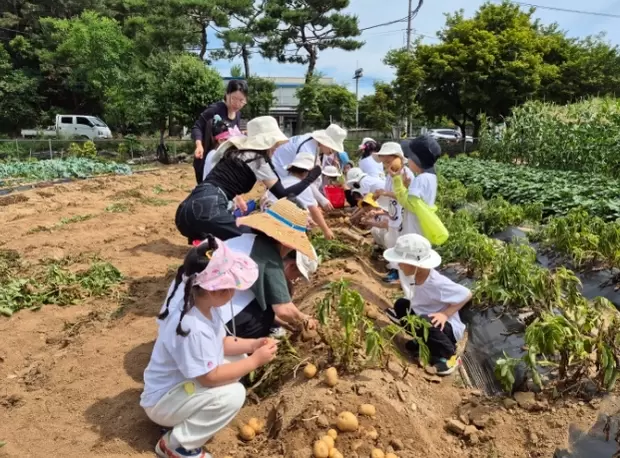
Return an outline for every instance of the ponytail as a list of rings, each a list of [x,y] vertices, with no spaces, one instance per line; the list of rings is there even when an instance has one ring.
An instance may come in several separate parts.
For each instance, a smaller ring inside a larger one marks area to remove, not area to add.
[[[194,300],[193,301],[192,291],[195,275],[192,275],[187,281],[185,285],[184,294],[184,302],[182,310],[176,330],[176,334],[185,337],[189,334],[190,331],[184,331],[182,328],[182,321],[186,313],[190,311],[193,306]]]
[[[172,299],[176,293],[180,284],[182,283],[184,270],[184,266],[182,264],[178,269],[175,277],[175,281],[174,286],[172,291],[168,297],[165,304],[165,310],[157,316],[159,320],[164,320],[169,314],[169,306]]]

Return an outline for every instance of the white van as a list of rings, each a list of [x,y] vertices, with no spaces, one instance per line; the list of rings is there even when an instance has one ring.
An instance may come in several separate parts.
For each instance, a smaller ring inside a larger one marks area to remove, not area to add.
[[[95,116],[83,115],[57,115],[55,125],[49,127],[45,130],[31,129],[23,129],[21,133],[23,137],[57,136],[68,138],[78,138],[94,140],[112,138],[112,134],[110,128],[99,118]]]

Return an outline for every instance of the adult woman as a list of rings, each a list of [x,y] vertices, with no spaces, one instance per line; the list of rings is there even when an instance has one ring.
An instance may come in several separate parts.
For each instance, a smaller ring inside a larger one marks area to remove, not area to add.
[[[240,110],[247,104],[248,88],[247,83],[242,80],[230,80],[227,87],[224,101],[220,101],[211,105],[204,111],[200,115],[192,129],[192,138],[195,143],[194,169],[197,183],[201,183],[203,179],[203,171],[205,160],[205,153],[209,153],[215,146],[211,141],[211,136],[209,123],[217,114],[229,128],[238,128],[240,121]]]
[[[364,138],[359,147],[361,154],[361,158],[359,164],[360,169],[369,176],[384,179],[385,177],[383,165],[375,160],[374,155],[376,153],[380,150],[380,144],[371,138]]]
[[[248,228],[239,227],[233,214],[233,200],[237,197],[249,192],[259,180],[278,198],[298,194],[309,186],[321,174],[321,168],[317,166],[299,183],[285,189],[273,168],[270,158],[277,146],[289,140],[281,131],[275,119],[268,116],[254,118],[248,124],[247,136],[232,137],[213,153],[214,167],[204,181],[198,185],[180,205],[177,211],[175,221],[178,230],[192,242],[196,240],[204,240],[208,233],[224,240],[249,232]]]

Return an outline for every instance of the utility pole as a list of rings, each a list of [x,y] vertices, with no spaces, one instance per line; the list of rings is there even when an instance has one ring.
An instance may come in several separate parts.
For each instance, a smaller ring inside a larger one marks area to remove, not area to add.
[[[359,89],[359,79],[364,76],[363,75],[363,68],[359,68],[355,70],[354,78],[356,82],[356,128],[359,128],[359,99],[358,95]]]
[[[407,45],[406,47],[408,51],[409,51],[411,47],[412,19],[412,0],[408,0],[408,15],[407,36]]]

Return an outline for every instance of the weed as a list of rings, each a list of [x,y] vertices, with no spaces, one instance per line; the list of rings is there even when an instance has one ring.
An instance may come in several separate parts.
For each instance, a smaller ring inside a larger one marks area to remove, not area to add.
[[[141,202],[146,205],[158,207],[161,206],[165,206],[171,203],[172,203],[172,201],[154,197],[145,197],[147,196],[140,198],[140,202]]]
[[[105,207],[105,211],[109,213],[121,213],[130,212],[133,210],[133,206],[131,203],[125,202],[118,202]]]
[[[168,193],[172,192],[172,190],[163,188],[161,185],[155,185],[153,188],[153,193],[157,195],[164,193]]]
[[[142,192],[137,188],[132,188],[134,189],[125,190],[116,192],[112,197],[113,200],[134,199],[141,199],[143,196]]]
[[[90,214],[87,214],[83,215],[77,215],[70,217],[66,218],[62,218],[59,223],[56,224],[56,227],[58,227],[69,224],[86,221],[94,217],[94,215]]]
[[[320,261],[325,261],[339,257],[354,254],[355,250],[345,243],[336,239],[330,240],[326,239],[322,233],[317,231],[309,233],[312,244],[317,252]]]

